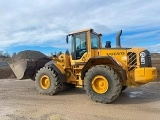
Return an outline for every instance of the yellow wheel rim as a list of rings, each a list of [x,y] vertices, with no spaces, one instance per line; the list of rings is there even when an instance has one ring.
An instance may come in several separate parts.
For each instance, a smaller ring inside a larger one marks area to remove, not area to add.
[[[47,75],[43,75],[40,79],[40,84],[43,89],[48,89],[49,88],[51,84],[50,79]]]
[[[109,87],[109,85],[108,80],[104,77],[100,75],[96,76],[95,76],[92,81],[92,89],[97,93],[102,94],[106,92],[107,92],[107,91]]]

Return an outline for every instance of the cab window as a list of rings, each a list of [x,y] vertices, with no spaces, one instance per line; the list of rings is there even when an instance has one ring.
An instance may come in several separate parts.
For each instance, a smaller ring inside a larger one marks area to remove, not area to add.
[[[72,37],[72,52],[71,50],[72,58],[73,60],[77,60],[80,59],[87,50],[87,45],[86,38],[87,40],[86,36],[86,32],[81,32],[83,33],[80,33],[72,35],[71,39]]]
[[[99,38],[98,35],[91,33],[91,47],[92,49],[96,48],[100,48]]]

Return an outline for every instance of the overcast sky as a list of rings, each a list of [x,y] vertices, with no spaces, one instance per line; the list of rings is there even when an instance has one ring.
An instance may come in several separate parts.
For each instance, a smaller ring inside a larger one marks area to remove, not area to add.
[[[106,40],[111,40],[114,44],[115,38],[115,33],[121,29],[123,30],[122,41],[122,46],[127,47],[144,47],[148,49],[152,52],[160,52],[160,0],[1,0],[0,3],[0,50],[3,50],[11,52],[16,52],[20,50],[27,49],[36,49],[40,50],[44,49],[43,52],[48,49],[48,51],[52,51],[56,50],[60,48],[66,48],[65,39],[66,34],[73,31],[86,28],[92,28],[96,31],[103,34],[104,38],[103,42]]]

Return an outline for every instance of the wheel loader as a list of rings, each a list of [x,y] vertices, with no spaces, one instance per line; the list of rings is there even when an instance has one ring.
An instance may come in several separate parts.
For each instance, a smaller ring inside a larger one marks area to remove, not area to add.
[[[157,71],[155,67],[152,67],[150,52],[146,49],[142,48],[122,48],[120,42],[120,37],[122,33],[122,30],[117,33],[116,40],[116,47],[111,47],[111,41],[106,41],[105,47],[102,47],[102,40],[101,42],[102,35],[93,31],[95,30],[89,28],[84,30],[73,32],[68,34],[66,38],[66,43],[71,42],[71,49],[70,53],[67,49],[66,53],[62,53],[57,56],[55,56],[51,59],[47,59],[41,58],[40,62],[37,60],[31,59],[23,59],[10,64],[10,66],[18,79],[25,79],[30,78],[35,80],[35,84],[37,89],[41,94],[50,95],[54,95],[65,88],[65,86],[76,87],[80,87],[85,89],[88,96],[93,100],[100,103],[110,103],[114,101],[118,97],[120,93],[128,87],[133,86],[139,86],[151,82],[155,80],[157,76]]]

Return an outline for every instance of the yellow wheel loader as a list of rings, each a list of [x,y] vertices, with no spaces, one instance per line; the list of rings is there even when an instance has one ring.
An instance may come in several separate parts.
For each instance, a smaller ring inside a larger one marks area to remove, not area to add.
[[[43,56],[36,60],[32,59],[33,58],[20,60],[10,64],[10,66],[18,79],[23,79],[30,78],[35,80],[37,90],[42,94],[53,95],[64,89],[66,86],[73,87],[81,87],[85,89],[88,96],[92,99],[97,102],[104,103],[110,103],[116,99],[123,90],[130,86],[139,86],[155,80],[157,76],[157,71],[155,67],[152,67],[151,60],[150,52],[148,50],[141,48],[122,48],[120,42],[120,38],[122,31],[118,31],[116,38],[116,47],[111,47],[111,42],[107,40],[105,47],[102,47],[101,34],[97,33],[92,29],[87,29],[79,31],[68,34],[66,38],[66,42],[71,42],[71,52],[67,51],[64,55],[63,53],[53,57],[53,59],[51,60]],[[39,63],[39,59],[41,59]]]

